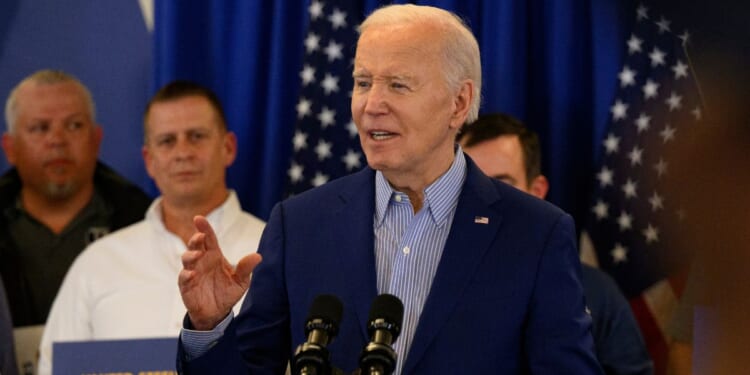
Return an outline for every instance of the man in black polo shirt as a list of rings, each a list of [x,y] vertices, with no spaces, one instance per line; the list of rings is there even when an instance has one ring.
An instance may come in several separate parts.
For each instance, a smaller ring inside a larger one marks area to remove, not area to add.
[[[97,160],[103,130],[95,123],[94,104],[88,89],[73,76],[60,71],[42,70],[22,80],[10,93],[5,106],[6,131],[2,137],[2,146],[6,157],[13,168],[0,177],[0,273],[4,282],[15,327],[44,324],[57,291],[68,268],[77,255],[92,241],[110,232],[141,219],[151,199],[140,189]]]

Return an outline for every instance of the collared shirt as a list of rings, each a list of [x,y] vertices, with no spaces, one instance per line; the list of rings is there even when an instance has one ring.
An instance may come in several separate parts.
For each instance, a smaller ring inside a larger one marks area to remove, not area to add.
[[[422,208],[415,214],[407,194],[394,190],[380,171],[376,172],[376,209],[374,215],[374,230],[378,293],[387,293],[397,296],[404,304],[404,316],[401,332],[394,345],[398,358],[396,374],[400,374],[433,280],[449,233],[462,187],[466,177],[466,163],[462,150],[458,147],[451,168],[425,189]]]

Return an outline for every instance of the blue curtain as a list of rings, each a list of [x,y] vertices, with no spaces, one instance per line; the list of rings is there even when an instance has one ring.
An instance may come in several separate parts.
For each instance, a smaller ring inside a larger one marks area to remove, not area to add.
[[[540,134],[544,151],[543,170],[551,182],[550,200],[574,215],[579,224],[585,219],[595,163],[615,88],[617,74],[634,13],[634,6],[625,1],[537,0],[437,0],[416,2],[454,11],[466,20],[477,36],[482,54],[484,83],[482,112],[507,112],[521,119]],[[154,90],[173,79],[191,79],[213,88],[224,103],[230,127],[239,137],[239,152],[237,160],[229,172],[229,185],[237,190],[244,208],[261,217],[266,218],[274,203],[282,199],[289,164],[299,88],[309,0],[250,1],[190,1],[162,0],[156,2],[154,42]],[[366,0],[363,7],[368,13],[385,1]]]

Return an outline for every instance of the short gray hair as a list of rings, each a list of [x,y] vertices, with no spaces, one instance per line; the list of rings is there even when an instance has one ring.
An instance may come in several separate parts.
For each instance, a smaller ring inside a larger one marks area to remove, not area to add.
[[[477,41],[470,29],[463,20],[453,13],[436,7],[402,4],[404,5],[389,5],[379,8],[369,15],[359,27],[360,35],[369,27],[376,26],[391,26],[409,24],[428,23],[440,26],[442,41],[442,57],[446,82],[451,89],[458,89],[462,80],[469,79],[474,82],[473,96],[466,122],[471,123],[477,119],[481,100],[481,59]]]
[[[92,121],[96,124],[95,115],[95,104],[91,94],[87,87],[80,82],[76,77],[61,70],[56,70],[47,69],[40,70],[28,76],[18,83],[11,91],[6,101],[5,110],[5,114],[6,128],[9,133],[13,133],[18,115],[18,93],[23,85],[32,83],[44,85],[49,85],[65,83],[73,83],[78,87],[88,109]]]

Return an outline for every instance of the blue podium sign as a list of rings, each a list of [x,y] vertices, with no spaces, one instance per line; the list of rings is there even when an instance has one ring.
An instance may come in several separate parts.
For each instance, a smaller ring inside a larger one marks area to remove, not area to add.
[[[167,375],[176,374],[175,363],[178,341],[176,337],[174,338],[133,339],[123,340],[103,340],[53,343],[53,375],[115,375]]]

